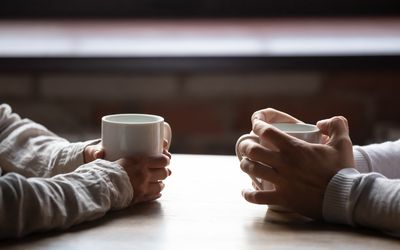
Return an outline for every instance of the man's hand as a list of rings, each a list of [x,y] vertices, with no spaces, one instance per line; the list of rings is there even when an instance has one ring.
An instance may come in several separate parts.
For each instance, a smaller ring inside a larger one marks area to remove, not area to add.
[[[267,108],[254,112],[251,118],[252,123],[255,120],[261,120],[268,123],[303,123],[303,122],[292,116],[288,114],[278,110],[271,108]]]
[[[251,140],[245,140],[240,143],[239,150],[244,157],[241,163],[242,170],[251,176],[267,180],[275,184],[276,189],[269,191],[260,190],[254,191],[243,191],[243,195],[246,200],[253,203],[261,204],[278,205],[289,208],[309,217],[318,219],[322,219],[322,203],[325,190],[331,178],[341,169],[354,166],[351,141],[349,135],[347,120],[343,117],[334,117],[317,123],[321,133],[325,135],[325,144],[311,144],[286,134],[266,122],[300,122],[300,121],[284,113],[272,109],[268,109],[253,115],[252,119],[253,131],[260,139],[260,145]]]

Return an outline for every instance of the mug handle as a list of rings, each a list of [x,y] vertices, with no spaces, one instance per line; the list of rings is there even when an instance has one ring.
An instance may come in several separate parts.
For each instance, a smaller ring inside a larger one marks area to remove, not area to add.
[[[236,143],[235,150],[235,152],[240,162],[243,158],[243,157],[239,151],[238,152],[238,147],[241,142],[248,139],[255,141],[257,143],[259,143],[259,138],[257,135],[251,134],[247,134],[240,136]],[[255,178],[257,177],[250,176],[250,177],[258,188],[263,189],[263,187],[262,180],[259,178]]]
[[[164,133],[164,139],[166,139],[168,143],[167,147],[167,151],[170,147],[172,138],[172,131],[170,125],[166,122],[164,120],[164,127],[163,125]]]

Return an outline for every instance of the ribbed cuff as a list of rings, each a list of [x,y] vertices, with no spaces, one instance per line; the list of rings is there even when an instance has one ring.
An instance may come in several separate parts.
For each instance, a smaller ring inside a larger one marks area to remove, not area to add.
[[[358,146],[354,146],[353,148],[353,152],[355,167],[360,173],[367,173],[371,172],[371,165],[368,157],[364,150],[360,147]]]
[[[331,180],[325,192],[323,204],[323,218],[327,221],[333,223],[353,225],[352,216],[352,205],[349,200],[353,186],[356,181],[360,173],[356,169],[352,168],[348,168],[340,170]]]

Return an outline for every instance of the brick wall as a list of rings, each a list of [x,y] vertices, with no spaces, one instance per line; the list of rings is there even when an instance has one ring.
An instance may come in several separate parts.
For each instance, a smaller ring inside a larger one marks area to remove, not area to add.
[[[173,128],[173,139],[172,152],[184,153],[234,154],[234,142],[242,134],[250,131],[250,116],[255,110],[267,107],[273,107],[290,113],[306,122],[313,123],[321,119],[340,114],[349,118],[352,138],[355,144],[361,144],[389,139],[394,139],[400,136],[400,102],[397,94],[400,90],[400,72],[380,71],[340,72],[279,71],[275,72],[220,73],[153,75],[107,74],[52,74],[48,73],[36,74],[0,74],[0,101],[11,104],[15,111],[26,117],[41,123],[57,133],[73,141],[100,137],[100,118],[105,114],[126,112],[135,113],[152,113],[164,116]]]

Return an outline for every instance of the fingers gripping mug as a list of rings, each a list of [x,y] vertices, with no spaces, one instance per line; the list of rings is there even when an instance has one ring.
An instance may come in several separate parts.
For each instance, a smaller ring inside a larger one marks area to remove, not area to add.
[[[105,159],[107,160],[114,161],[123,157],[139,155],[153,156],[162,154],[163,150],[164,139],[168,140],[168,148],[171,142],[172,134],[169,124],[165,122],[163,117],[155,115],[145,114],[115,114],[102,117],[102,143],[105,153]]]
[[[321,143],[322,135],[318,127],[314,125],[310,124],[290,123],[272,123],[271,125],[280,130],[292,136],[310,143]],[[259,136],[252,134],[245,134],[239,138],[236,144],[236,154],[240,161],[241,161],[243,157],[239,151],[238,152],[238,147],[241,142],[248,139],[252,140],[259,143]],[[252,179],[256,186],[262,190],[275,190],[274,184],[268,181],[253,177]],[[281,206],[274,206],[272,205],[268,207],[273,210],[289,212],[290,210]]]

